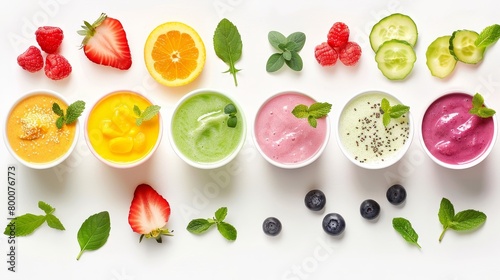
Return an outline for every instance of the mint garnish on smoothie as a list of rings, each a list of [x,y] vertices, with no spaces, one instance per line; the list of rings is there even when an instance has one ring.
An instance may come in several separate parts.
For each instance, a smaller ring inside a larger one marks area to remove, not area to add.
[[[470,114],[476,115],[482,118],[488,118],[493,116],[496,112],[496,111],[490,108],[487,108],[484,104],[484,99],[481,94],[477,93],[473,96],[472,103],[473,106],[469,111]]]
[[[308,107],[302,104],[297,105],[292,111],[293,115],[298,118],[307,118],[308,122],[312,127],[316,128],[317,124],[317,119],[327,116],[331,109],[332,105],[326,102],[316,102]]]

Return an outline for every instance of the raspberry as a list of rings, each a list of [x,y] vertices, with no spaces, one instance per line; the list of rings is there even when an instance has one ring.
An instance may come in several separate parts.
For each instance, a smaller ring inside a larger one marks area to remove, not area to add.
[[[48,26],[42,26],[37,29],[35,33],[36,37],[36,41],[37,41],[41,49],[45,52],[51,54],[56,52],[61,44],[63,39],[63,32],[60,28],[56,27]]]
[[[315,57],[318,62],[321,66],[332,66],[336,64],[338,58],[338,54],[336,50],[331,47],[328,43],[324,42],[323,43],[315,47]]]
[[[342,63],[347,66],[352,66],[356,64],[359,60],[362,53],[361,47],[356,43],[354,42],[348,42],[345,47],[339,50],[339,58]]]
[[[25,52],[21,54],[17,57],[17,61],[18,63],[23,69],[33,73],[38,71],[42,69],[44,65],[44,63],[41,51],[37,47],[33,46],[30,46]]]
[[[329,31],[329,32],[327,36],[327,43],[333,48],[341,48],[345,46],[348,41],[350,33],[348,26],[344,23],[340,22],[335,22]]]
[[[59,80],[67,77],[71,73],[72,69],[71,65],[69,63],[66,58],[59,54],[49,54],[46,58],[46,62],[44,70],[47,77],[53,80]]]

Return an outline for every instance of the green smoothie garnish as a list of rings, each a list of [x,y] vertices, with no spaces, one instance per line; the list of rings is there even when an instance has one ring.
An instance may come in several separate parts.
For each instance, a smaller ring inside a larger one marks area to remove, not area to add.
[[[325,102],[319,103],[321,102],[316,102],[308,107],[302,104],[297,105],[292,111],[293,115],[298,118],[307,118],[308,122],[312,127],[316,128],[317,124],[317,119],[327,116],[331,109],[332,104]]]
[[[156,105],[152,105],[148,106],[143,112],[137,105],[134,105],[133,110],[137,118],[136,119],[136,125],[139,126],[145,121],[151,120],[152,118],[158,114],[161,108],[160,106]]]
[[[410,107],[405,105],[399,104],[391,106],[389,102],[386,98],[382,98],[380,109],[383,116],[383,121],[384,127],[387,127],[392,119],[396,119],[400,117],[409,112],[410,108]]]
[[[227,126],[232,128],[236,127],[237,123],[237,115],[236,117],[237,110],[234,104],[229,104],[225,106],[224,111],[225,114],[229,115],[229,117],[227,121]]]
[[[470,109],[469,113],[475,115],[476,115],[482,118],[488,118],[493,116],[496,112],[492,109],[485,106],[484,105],[484,99],[481,94],[477,93],[473,96],[472,101],[472,105],[474,106]]]

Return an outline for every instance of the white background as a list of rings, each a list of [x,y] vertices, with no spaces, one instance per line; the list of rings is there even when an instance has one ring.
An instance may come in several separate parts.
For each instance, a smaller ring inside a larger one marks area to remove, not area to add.
[[[417,129],[411,149],[399,163],[387,169],[375,171],[364,170],[349,162],[341,152],[334,132],[322,157],[310,166],[295,170],[283,170],[266,163],[254,147],[250,131],[254,116],[261,102],[274,93],[292,89],[303,91],[319,100],[333,103],[331,116],[334,124],[343,105],[350,97],[365,90],[376,89],[390,92],[411,107],[416,126],[419,127],[424,109],[436,97],[452,89],[461,89],[470,93],[480,92],[492,107],[500,111],[500,73],[498,66],[500,51],[498,44],[489,48],[482,63],[474,66],[459,64],[449,78],[442,80],[432,77],[425,64],[425,50],[434,39],[458,29],[480,30],[500,20],[493,1],[400,1],[273,1],[263,2],[239,0],[113,1],[40,0],[9,2],[8,7],[1,10],[0,51],[2,89],[0,107],[3,134],[6,112],[15,99],[33,89],[47,88],[60,92],[71,101],[82,99],[90,105],[107,92],[122,89],[135,90],[147,95],[162,107],[162,117],[167,130],[174,103],[184,94],[195,89],[208,87],[228,92],[242,104],[249,124],[247,143],[238,157],[227,166],[211,171],[195,169],[181,161],[173,152],[166,133],[158,150],[148,162],[134,169],[118,170],[106,166],[91,155],[82,136],[74,154],[59,167],[41,171],[27,169],[18,164],[1,144],[1,185],[6,186],[8,165],[14,164],[18,166],[17,213],[41,213],[36,203],[41,199],[57,209],[55,213],[66,227],[66,231],[53,230],[44,225],[29,237],[18,238],[16,274],[6,271],[7,238],[3,234],[0,239],[0,279],[31,279],[35,278],[128,280],[160,278],[171,279],[357,279],[369,277],[373,279],[497,279],[500,272],[498,190],[500,154],[498,146],[483,163],[470,169],[459,171],[447,170],[432,162],[423,152]],[[147,72],[143,60],[143,45],[150,31],[165,21],[182,21],[196,28],[207,46],[207,59],[203,73],[194,83],[178,88],[168,88],[155,83]],[[378,70],[367,38],[372,26],[381,18],[393,12],[409,14],[418,25],[417,61],[411,75],[404,81],[388,81]],[[121,20],[127,33],[133,60],[131,70],[122,71],[90,63],[79,48],[81,38],[76,32],[84,20],[93,22],[102,12]],[[176,234],[159,245],[153,240],[138,241],[140,237],[129,228],[127,217],[134,189],[140,183],[149,183],[171,203],[172,213],[168,226]],[[31,74],[22,70],[16,63],[16,57],[35,41],[34,30],[41,25],[59,26],[66,32],[61,51],[74,67],[71,76],[63,81],[50,81],[42,72]],[[321,68],[314,59],[314,47],[324,41],[329,28],[335,21],[343,21],[350,26],[351,38],[362,46],[363,54],[358,66],[348,68],[339,63],[334,68]],[[298,30],[308,35],[306,43],[301,53],[305,68],[297,74],[286,67],[272,75],[265,71],[266,60],[274,52],[267,40],[267,33],[273,29],[287,35]],[[225,16],[239,28],[244,45],[242,59],[237,63],[239,87],[235,87],[226,65],[217,58],[213,49],[212,36],[218,22]],[[440,200],[448,197],[458,211],[473,208],[484,212],[489,216],[483,227],[471,233],[447,232],[442,242],[437,242],[442,229],[437,216]],[[98,251],[84,253],[80,260],[75,261],[79,250],[76,234],[82,222],[91,215],[104,210],[110,211],[112,229],[108,242]],[[228,206],[227,220],[238,229],[238,240],[229,243],[214,229],[201,236],[194,236],[184,229],[192,218],[209,217],[221,206]],[[339,212],[346,218],[347,229],[341,238],[328,237],[321,228],[322,216],[329,212]],[[406,243],[392,228],[391,219],[398,216],[409,219],[418,233],[421,249]],[[312,188],[321,188],[327,196],[326,211],[320,214],[311,212],[303,204],[304,195]],[[395,183],[402,183],[409,193],[404,207],[394,207],[385,200],[386,188]],[[359,205],[367,197],[380,202],[383,211],[376,222],[368,222],[359,215]],[[277,216],[284,225],[279,237],[268,237],[261,230],[262,221],[269,216]],[[0,193],[0,224],[7,224],[7,191],[5,186]]]

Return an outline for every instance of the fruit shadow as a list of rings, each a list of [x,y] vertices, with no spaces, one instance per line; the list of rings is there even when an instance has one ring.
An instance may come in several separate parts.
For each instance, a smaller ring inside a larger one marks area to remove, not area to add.
[[[466,169],[460,170],[449,169],[438,165],[439,164],[432,163],[435,168],[432,168],[432,174],[429,174],[429,177],[434,179],[435,187],[439,187],[448,192],[459,193],[468,196],[479,196],[485,192],[486,192],[487,188],[492,187],[487,185],[492,183],[487,180],[488,176],[488,171],[486,167],[491,160],[487,159],[475,166]]]

